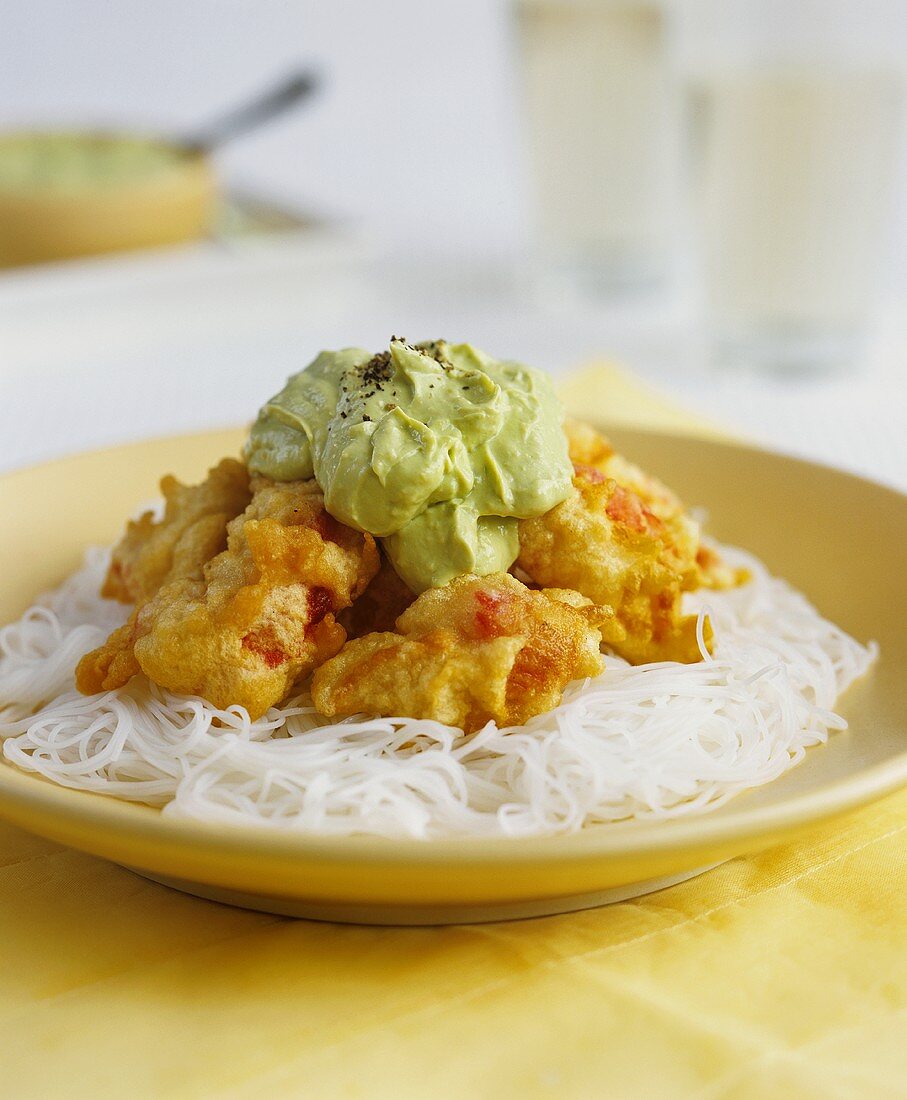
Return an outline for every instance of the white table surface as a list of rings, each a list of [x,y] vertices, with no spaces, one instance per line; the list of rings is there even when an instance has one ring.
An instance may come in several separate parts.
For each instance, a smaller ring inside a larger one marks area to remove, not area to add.
[[[706,370],[689,307],[678,301],[589,306],[543,305],[498,269],[475,273],[422,256],[410,265],[386,262],[359,241],[312,235],[233,250],[207,245],[142,257],[92,261],[0,275],[0,470],[118,442],[248,421],[259,404],[320,349],[355,344],[378,348],[393,333],[415,339],[444,337],[469,340],[497,355],[525,359],[559,374],[593,358],[616,358],[685,405],[771,447],[838,465],[907,490],[907,310],[896,295],[883,312],[867,363],[839,376],[790,379]]]

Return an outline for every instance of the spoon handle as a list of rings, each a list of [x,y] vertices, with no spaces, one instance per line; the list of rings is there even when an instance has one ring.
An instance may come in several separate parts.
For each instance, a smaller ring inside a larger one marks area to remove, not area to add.
[[[180,142],[184,147],[193,152],[206,153],[265,123],[309,96],[316,90],[319,82],[313,71],[296,71],[254,98],[221,115],[202,128],[193,136]]]

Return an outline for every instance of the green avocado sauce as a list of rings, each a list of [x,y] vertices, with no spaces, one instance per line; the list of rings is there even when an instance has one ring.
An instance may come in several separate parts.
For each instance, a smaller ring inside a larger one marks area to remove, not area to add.
[[[387,351],[374,355],[357,348],[322,353],[262,407],[245,449],[250,471],[279,481],[315,477],[324,493],[326,510],[343,523],[381,538],[388,556],[403,580],[416,592],[444,585],[463,573],[487,574],[507,570],[518,556],[517,519],[542,514],[570,495],[572,471],[562,426],[562,408],[546,375],[518,363],[495,360],[467,344],[436,342],[412,345],[395,338]]]
[[[130,135],[83,132],[39,132],[0,135],[0,191],[47,190],[63,194],[140,182],[170,171],[187,161],[187,153],[177,145],[161,140]]]

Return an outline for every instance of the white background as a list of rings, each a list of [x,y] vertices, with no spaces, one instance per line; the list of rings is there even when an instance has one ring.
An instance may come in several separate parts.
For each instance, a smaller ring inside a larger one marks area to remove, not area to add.
[[[520,177],[514,121],[515,95],[508,35],[508,6],[498,0],[31,0],[1,5],[0,125],[89,121],[184,133],[298,63],[310,63],[324,76],[323,92],[302,112],[248,138],[220,158],[230,179],[300,205],[368,225],[403,246],[507,245],[512,242],[523,218],[515,195]]]
[[[689,287],[666,300],[587,306],[536,300],[506,263],[527,237],[527,204],[507,4],[496,0],[322,0],[225,2],[220,0],[33,0],[3,6],[0,21],[0,126],[95,122],[183,133],[299,61],[312,63],[324,74],[324,91],[308,108],[224,152],[220,166],[229,180],[332,219],[343,231],[258,249],[191,248],[168,256],[95,261],[0,275],[0,466],[18,465],[104,443],[248,419],[259,402],[323,346],[381,344],[393,331],[416,339],[446,334],[562,372],[592,356],[616,356],[685,403],[784,450],[811,455],[906,486],[907,328],[903,226],[892,232],[895,277],[865,364],[840,377],[799,380],[716,375],[705,369]]]
[[[73,0],[8,0],[0,6],[0,127],[95,122],[183,134],[295,65],[309,63],[323,75],[323,91],[306,109],[224,151],[220,159],[228,179],[279,199],[365,226],[397,246],[466,251],[512,247],[527,229],[525,171],[519,131],[519,86],[509,0]],[[888,50],[907,64],[907,2],[896,0],[796,0],[836,14],[842,39],[888,38]],[[709,12],[734,0],[677,0],[683,64],[704,53],[716,22]],[[906,218],[901,213],[894,259],[902,267]],[[762,0],[777,16],[794,6],[785,0]],[[796,31],[796,20],[778,20],[779,37]],[[868,35],[874,19],[880,30]]]

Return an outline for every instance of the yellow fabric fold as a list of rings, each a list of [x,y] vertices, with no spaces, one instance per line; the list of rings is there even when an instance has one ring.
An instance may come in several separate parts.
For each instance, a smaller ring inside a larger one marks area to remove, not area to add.
[[[719,425],[700,415],[681,407],[669,398],[616,364],[607,362],[593,364],[572,373],[559,383],[558,392],[570,415],[583,419],[597,418],[622,427],[680,432],[715,439],[728,439],[731,435]]]
[[[182,1097],[545,1098],[776,1098],[898,1098],[907,1093],[907,792],[767,852],[731,861],[691,881],[640,899],[593,911],[506,924],[441,928],[383,929],[295,921],[230,908],[176,893],[101,861],[0,825],[0,1095],[14,1097]],[[690,417],[656,401],[611,367],[566,382],[564,397],[576,409],[633,424],[704,430]]]

